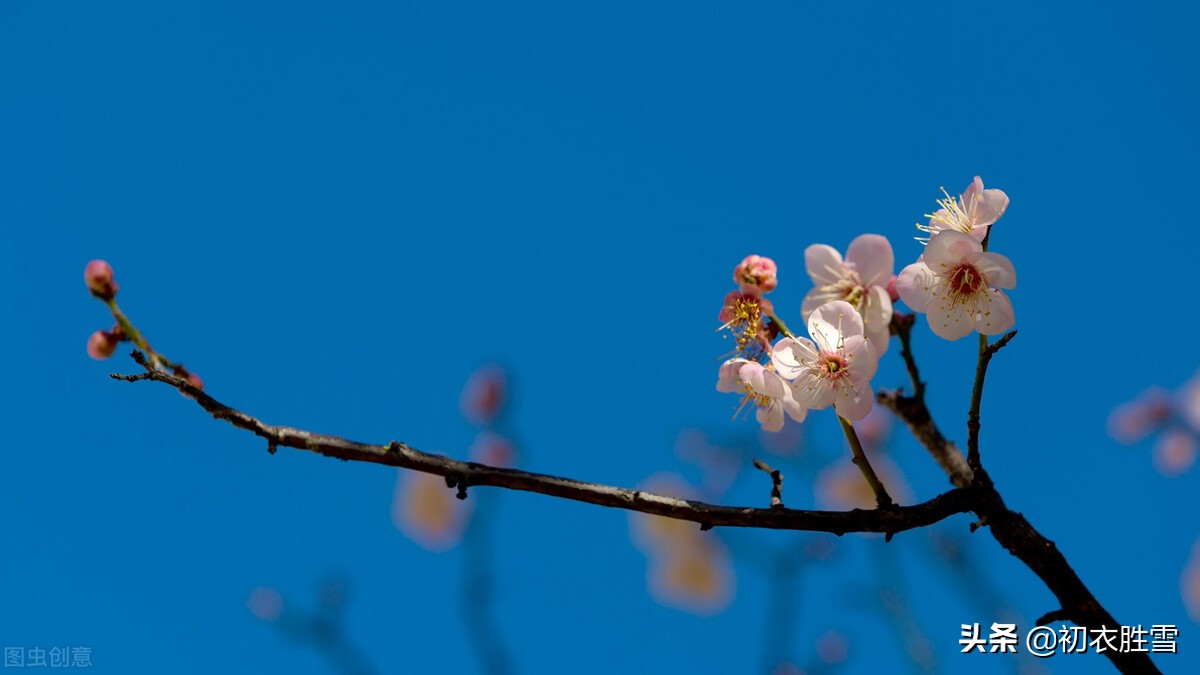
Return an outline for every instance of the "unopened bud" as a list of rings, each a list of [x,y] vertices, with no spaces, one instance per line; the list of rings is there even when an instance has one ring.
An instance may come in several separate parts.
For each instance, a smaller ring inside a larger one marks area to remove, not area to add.
[[[104,360],[110,358],[114,353],[119,343],[118,337],[112,333],[106,331],[98,330],[89,337],[87,345],[87,352],[90,357],[97,360]]]
[[[115,282],[112,268],[106,261],[97,259],[88,263],[85,269],[85,282],[92,295],[103,300],[111,300],[117,293],[119,285]]]
[[[748,287],[757,289],[764,293],[774,290],[778,284],[776,263],[772,259],[756,255],[749,255],[734,268],[733,279],[745,291]]]

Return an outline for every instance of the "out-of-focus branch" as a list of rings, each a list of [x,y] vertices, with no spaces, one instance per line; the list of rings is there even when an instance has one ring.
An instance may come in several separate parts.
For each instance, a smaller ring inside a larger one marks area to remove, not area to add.
[[[368,444],[285,426],[269,425],[245,413],[225,405],[187,381],[153,367],[139,351],[132,356],[147,372],[135,375],[112,374],[113,379],[128,381],[152,380],[168,384],[195,401],[214,417],[256,434],[267,441],[268,451],[274,453],[277,447],[291,447],[345,460],[363,461],[409,469],[442,476],[449,487],[457,489],[459,498],[466,498],[467,487],[492,486],[537,493],[570,500],[695,522],[705,529],[719,526],[818,531],[841,535],[848,532],[881,532],[889,535],[933,524],[953,515],[970,511],[975,500],[970,488],[954,489],[918,505],[880,510],[857,510],[839,512],[721,506],[596,483],[463,461],[419,451],[403,443],[394,441],[387,445]]]

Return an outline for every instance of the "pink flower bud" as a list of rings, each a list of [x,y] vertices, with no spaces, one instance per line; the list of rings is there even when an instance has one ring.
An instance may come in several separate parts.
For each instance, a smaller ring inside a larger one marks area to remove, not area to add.
[[[772,259],[756,255],[749,255],[734,268],[733,280],[740,285],[744,292],[748,288],[755,288],[765,293],[775,289],[778,283],[776,263]]]
[[[98,330],[89,337],[87,345],[87,352],[90,357],[96,360],[104,360],[110,358],[114,353],[119,343],[118,337],[112,333],[106,331]]]
[[[105,300],[111,300],[116,294],[119,288],[114,279],[112,267],[106,261],[97,259],[88,263],[85,269],[85,282],[93,296]]]
[[[460,401],[460,409],[466,419],[476,424],[485,425],[491,422],[505,402],[507,391],[507,384],[505,372],[499,365],[486,365],[474,372],[469,378],[463,390]]]

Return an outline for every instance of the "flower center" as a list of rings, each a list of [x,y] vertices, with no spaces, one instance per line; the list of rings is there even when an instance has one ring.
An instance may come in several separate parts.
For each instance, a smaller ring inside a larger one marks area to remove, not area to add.
[[[962,298],[976,295],[986,283],[986,279],[977,268],[969,263],[962,263],[952,269],[947,276],[950,295]]]
[[[860,311],[867,297],[867,290],[856,273],[847,271],[845,276],[833,283],[822,286],[817,289],[824,297],[824,301],[842,300],[847,302]]]
[[[975,201],[969,204],[952,196],[942,186],[941,190],[946,198],[937,200],[937,204],[941,207],[937,213],[923,215],[931,220],[928,225],[917,224],[916,228],[930,235],[926,237],[916,237],[918,241],[927,244],[931,237],[944,230],[953,230],[967,234],[971,234],[975,226],[976,216],[976,205],[980,195],[975,195]]]
[[[843,378],[848,374],[848,362],[845,356],[839,353],[821,353],[820,360],[818,366],[818,370],[821,377],[830,380],[837,380]]]
[[[724,307],[718,319],[725,321],[720,329],[728,329],[735,337],[738,352],[743,351],[752,343],[758,340],[763,321],[762,308],[759,301],[752,296],[744,295],[735,299]]]
[[[941,208],[938,214],[926,214],[926,216],[937,222],[944,229],[956,230],[965,234],[970,234],[974,227],[974,204],[969,205],[949,195],[943,186],[941,189],[945,198],[936,201]]]

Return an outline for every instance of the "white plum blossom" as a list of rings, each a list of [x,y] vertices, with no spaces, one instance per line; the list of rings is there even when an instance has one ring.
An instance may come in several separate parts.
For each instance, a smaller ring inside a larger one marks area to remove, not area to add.
[[[756,418],[765,431],[779,432],[783,427],[785,413],[797,422],[803,422],[808,411],[795,401],[791,387],[780,375],[756,362],[740,358],[727,360],[720,368],[717,390],[724,393],[740,393],[744,395],[738,413],[749,403],[757,405]]]
[[[939,210],[932,214],[925,214],[930,219],[928,225],[917,225],[918,229],[928,233],[929,237],[918,237],[919,241],[928,242],[939,233],[945,231],[955,231],[968,234],[977,241],[982,242],[988,231],[989,226],[996,222],[1003,214],[1009,204],[1009,197],[999,189],[984,189],[982,179],[977,175],[971,185],[956,199],[951,196],[942,188],[945,199],[938,200]]]
[[[900,298],[916,312],[926,313],[932,332],[946,340],[956,340],[976,331],[985,335],[999,334],[1010,329],[1015,323],[1014,310],[1008,297],[998,289],[1015,288],[1016,274],[1012,263],[1002,255],[983,251],[981,243],[968,234],[946,230],[932,238],[918,261],[902,270],[898,277],[896,287]]]
[[[809,317],[808,326],[812,341],[804,338],[784,338],[775,344],[772,354],[772,361],[780,375],[790,380],[794,398],[798,404],[811,409],[823,409],[833,405],[838,415],[849,420],[861,420],[872,410],[874,395],[870,382],[877,369],[878,357],[871,341],[865,337],[862,318],[851,304],[838,300],[821,305]]]
[[[891,245],[885,237],[875,234],[863,234],[850,243],[844,260],[836,249],[824,244],[810,245],[805,252],[806,269],[815,286],[806,296],[800,309],[806,321],[817,308],[829,302],[840,300],[850,303],[863,319],[866,337],[871,340],[877,355],[882,355],[888,349],[889,327],[893,312],[892,302],[887,288],[893,276],[894,254]]]

